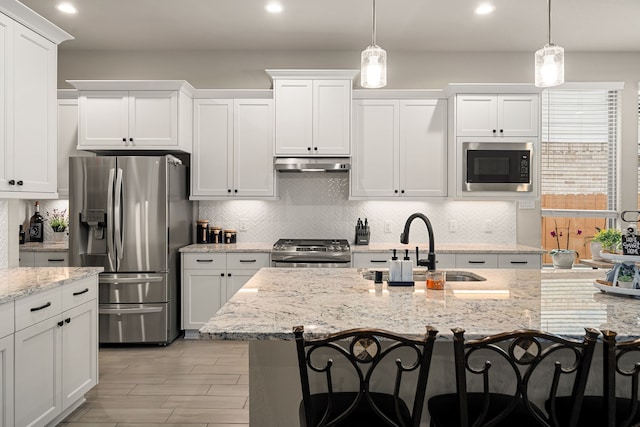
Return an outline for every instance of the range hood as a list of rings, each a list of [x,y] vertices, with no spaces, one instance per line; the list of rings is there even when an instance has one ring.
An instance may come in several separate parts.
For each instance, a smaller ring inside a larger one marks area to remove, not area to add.
[[[280,172],[345,172],[349,170],[351,166],[349,158],[336,158],[320,157],[298,158],[288,158],[275,158],[274,163],[275,169]]]

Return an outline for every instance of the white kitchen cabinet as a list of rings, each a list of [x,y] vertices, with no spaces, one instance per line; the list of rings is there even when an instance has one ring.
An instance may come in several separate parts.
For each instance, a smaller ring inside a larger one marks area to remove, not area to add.
[[[498,254],[482,253],[460,253],[456,255],[456,268],[498,268]]]
[[[14,302],[11,302],[0,305],[0,410],[0,427],[14,427],[14,419],[13,415],[14,405],[13,399],[14,393],[14,338],[13,334],[14,330]]]
[[[14,380],[15,424],[22,426],[42,426],[59,421],[81,403],[85,393],[97,383],[98,344],[97,339],[97,275],[26,297],[15,302],[15,375]]]
[[[468,95],[456,95],[456,136],[501,137],[537,137],[539,133],[539,94],[489,94],[483,95],[472,94]]]
[[[0,163],[0,196],[7,198],[56,198],[56,101],[57,45],[21,24],[0,13],[0,83],[0,148],[3,154]]]
[[[369,252],[361,252],[353,253],[352,260],[352,268],[366,268],[370,269],[383,268],[389,268],[389,262],[392,256],[392,251],[373,251]],[[438,269],[455,268],[455,254],[445,253],[447,254],[436,254],[436,266]],[[415,251],[409,253],[415,268],[417,263],[415,259]],[[420,259],[427,259],[427,252],[420,250]],[[400,259],[405,255],[398,252],[398,258]]]
[[[95,154],[85,151],[77,150],[78,140],[78,101],[76,91],[71,91],[59,90],[57,102],[57,148],[57,192],[60,197],[69,197],[69,157],[84,156],[94,156]]]
[[[447,196],[447,172],[446,101],[434,99],[422,100],[373,100],[367,99],[354,102],[354,148],[351,178],[351,198],[422,197]]]
[[[19,264],[20,267],[65,267],[69,266],[69,256],[68,251],[50,251],[34,252],[20,251]]]
[[[194,104],[194,142],[191,173],[191,200],[230,198],[272,198],[275,194],[273,156],[273,99],[195,99]]]
[[[193,89],[186,81],[153,81],[149,82],[123,81],[77,81],[68,81],[79,90],[79,124],[78,149],[91,151],[110,150],[136,151],[155,150],[176,151],[190,153],[192,149],[192,103],[191,94]]]
[[[538,269],[542,268],[542,254],[498,254],[498,268],[534,269]]]
[[[261,267],[268,267],[270,262],[270,253],[263,253],[243,252],[241,253],[183,253],[182,290],[182,322],[181,327],[186,331],[185,336],[193,335],[195,330],[200,329]]]
[[[341,71],[327,70],[298,70],[297,75],[295,70],[267,70],[274,80],[275,116],[275,156],[346,156],[350,154],[352,79],[356,72],[348,70]]]

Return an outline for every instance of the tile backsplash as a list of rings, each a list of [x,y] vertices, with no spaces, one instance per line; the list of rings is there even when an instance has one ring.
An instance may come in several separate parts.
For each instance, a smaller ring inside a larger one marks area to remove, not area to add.
[[[516,203],[509,201],[452,201],[445,199],[435,199],[431,201],[405,201],[401,199],[388,201],[348,201],[349,187],[349,175],[345,173],[313,173],[278,174],[279,200],[267,201],[234,200],[230,201],[199,201],[198,218],[209,220],[211,225],[238,229],[238,242],[274,242],[279,238],[345,238],[353,242],[357,218],[368,218],[371,229],[371,243],[397,243],[406,220],[412,213],[419,212],[427,215],[434,229],[436,242],[457,243],[516,243]],[[411,227],[410,242],[428,242],[426,226],[417,219]],[[384,233],[385,221],[390,221],[391,233]],[[241,230],[243,222],[246,227],[246,231]]]

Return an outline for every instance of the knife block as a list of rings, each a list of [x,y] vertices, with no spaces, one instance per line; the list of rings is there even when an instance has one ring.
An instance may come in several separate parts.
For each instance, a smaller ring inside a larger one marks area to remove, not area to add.
[[[370,241],[370,230],[369,226],[363,226],[361,227],[356,227],[355,232],[355,244],[358,245],[368,245]]]

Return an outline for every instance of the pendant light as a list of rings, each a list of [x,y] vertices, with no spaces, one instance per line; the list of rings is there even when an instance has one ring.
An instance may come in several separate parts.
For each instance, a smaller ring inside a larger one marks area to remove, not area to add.
[[[367,88],[380,88],[386,86],[386,51],[378,46],[376,44],[376,0],[373,0],[373,16],[372,43],[361,53],[361,86]]]
[[[564,49],[552,43],[551,38],[551,0],[547,0],[548,10],[548,43],[541,49],[535,52],[535,86],[540,87],[553,87],[564,83]]]

